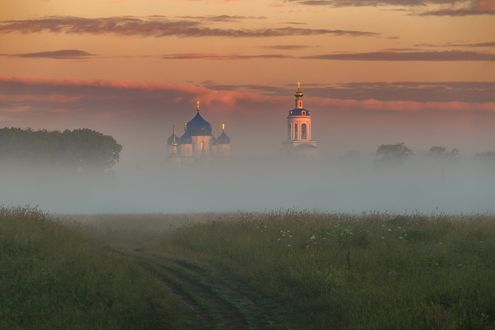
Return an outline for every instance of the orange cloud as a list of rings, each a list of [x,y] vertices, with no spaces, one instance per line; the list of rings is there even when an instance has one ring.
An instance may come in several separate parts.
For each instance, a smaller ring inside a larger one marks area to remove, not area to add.
[[[37,102],[60,103],[76,103],[82,101],[88,102],[92,101],[97,102],[100,97],[108,103],[106,93],[126,90],[140,92],[140,91],[153,92],[157,95],[168,93],[170,102],[193,104],[197,98],[207,105],[213,104],[222,105],[222,110],[236,110],[238,105],[243,104],[244,109],[251,108],[255,111],[262,108],[264,103],[272,107],[276,105],[281,108],[290,106],[291,95],[269,94],[242,89],[223,90],[192,84],[173,84],[150,82],[143,82],[124,80],[71,80],[0,77],[0,104],[6,102],[33,104]],[[488,100],[484,102],[471,102],[454,100],[450,101],[392,100],[380,100],[372,97],[358,99],[312,96],[307,95],[306,102],[309,108],[316,107],[335,111],[342,110],[389,111],[407,112],[416,111],[472,111],[495,112],[495,102]],[[149,93],[140,93],[134,101],[138,103],[146,104]],[[128,97],[129,92],[112,94],[111,98],[115,99]],[[83,95],[82,94],[88,87],[92,90]],[[99,95],[93,97],[95,89],[99,91]],[[8,90],[4,86],[16,86]],[[37,88],[41,89],[37,93],[33,93]]]
[[[495,10],[495,1],[493,0],[479,0],[477,4],[477,8],[480,10]]]

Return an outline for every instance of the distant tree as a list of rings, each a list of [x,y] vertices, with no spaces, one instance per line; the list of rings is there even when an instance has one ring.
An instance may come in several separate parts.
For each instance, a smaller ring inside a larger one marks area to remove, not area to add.
[[[396,144],[390,144],[388,145],[384,144],[379,146],[376,152],[377,159],[380,161],[389,162],[401,162],[406,160],[412,156],[415,153],[410,149],[403,143],[398,143]]]
[[[487,161],[494,162],[495,160],[495,151],[487,151],[485,152],[477,153],[476,158],[482,161]]]
[[[22,164],[26,166],[49,165],[61,166],[76,170],[94,170],[103,171],[111,168],[119,161],[119,157],[122,146],[116,142],[113,137],[88,129],[82,129],[58,131],[36,130],[15,128],[4,128],[0,130],[0,163]]]
[[[447,159],[451,159],[459,156],[459,150],[455,148],[449,151],[446,147],[440,146],[432,146],[428,151],[426,155],[428,157],[440,159],[440,158]]]

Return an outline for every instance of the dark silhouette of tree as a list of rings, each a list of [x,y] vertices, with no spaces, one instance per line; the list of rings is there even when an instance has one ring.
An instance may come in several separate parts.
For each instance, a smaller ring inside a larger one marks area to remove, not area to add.
[[[384,144],[379,146],[376,152],[377,160],[385,162],[402,162],[414,155],[414,152],[410,149],[403,143],[398,143],[396,144],[390,144],[388,145]]]
[[[477,154],[476,157],[478,159],[482,161],[489,162],[495,162],[495,151],[485,151],[487,152],[482,152]]]
[[[440,159],[451,159],[459,156],[459,150],[455,148],[449,151],[446,147],[440,146],[432,146],[428,151],[426,155],[428,157]]]
[[[19,164],[25,166],[60,166],[79,171],[104,171],[111,168],[119,161],[119,157],[122,146],[116,142],[113,137],[88,129],[82,129],[58,131],[36,130],[15,128],[4,128],[0,130],[0,162],[6,164]]]

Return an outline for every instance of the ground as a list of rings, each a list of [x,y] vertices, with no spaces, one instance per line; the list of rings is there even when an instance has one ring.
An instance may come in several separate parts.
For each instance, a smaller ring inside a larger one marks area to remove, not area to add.
[[[495,248],[495,217],[490,215],[454,216],[393,215],[389,214],[337,215],[300,212],[158,215],[51,216],[32,211],[3,209],[0,215],[0,276],[3,295],[0,299],[0,323],[1,327],[26,329],[35,328],[196,329],[412,329],[423,328],[446,329],[491,329],[495,328]]]

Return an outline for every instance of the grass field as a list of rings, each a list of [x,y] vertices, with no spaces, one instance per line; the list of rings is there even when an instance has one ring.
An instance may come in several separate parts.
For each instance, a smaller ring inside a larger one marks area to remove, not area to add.
[[[61,217],[62,225],[51,222],[38,213],[3,210],[0,218],[1,276],[0,289],[5,293],[0,300],[1,328],[31,328],[42,320],[46,328],[168,328],[259,329],[263,328],[306,329],[494,329],[495,323],[495,217],[490,215],[464,216],[399,216],[386,214],[338,215],[297,212],[170,215],[114,215]]]
[[[285,328],[402,329],[432,328],[439,329],[495,329],[495,217],[487,215],[471,216],[400,216],[381,214],[355,215],[335,215],[298,212],[281,212],[269,214],[240,214],[163,216],[141,217],[139,221],[130,218],[120,222],[115,218],[100,221],[93,219],[102,239],[122,243],[129,234],[125,228],[137,234],[132,237],[143,237],[152,251],[200,265],[229,282],[231,286],[268,302],[264,311]],[[146,235],[152,223],[160,223],[156,230]]]
[[[20,208],[16,209],[0,208],[0,329],[135,329],[168,328],[178,326],[182,314],[180,307],[171,296],[169,291],[134,263],[104,248],[100,243],[78,230],[54,222],[37,210]]]

